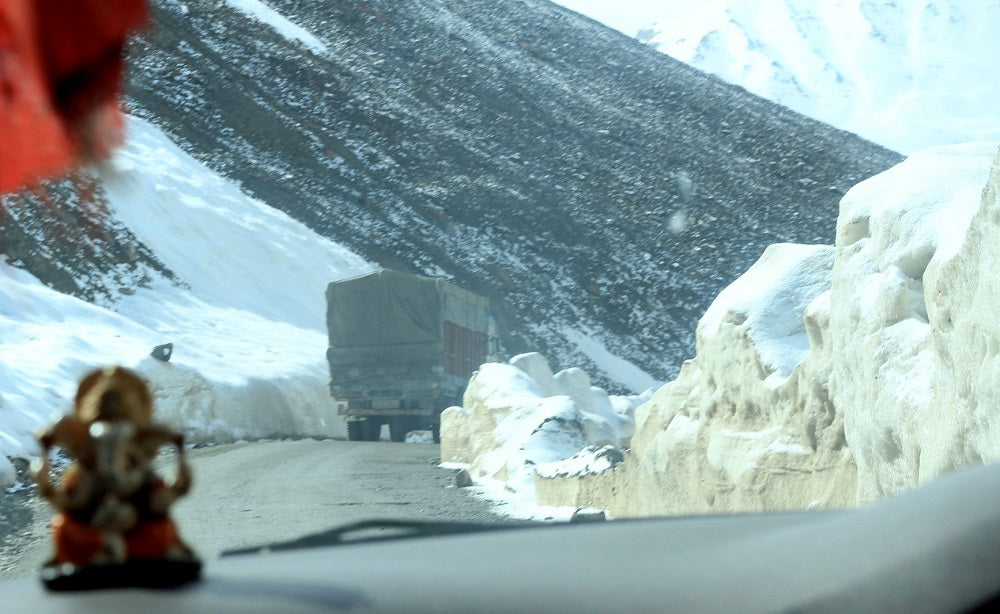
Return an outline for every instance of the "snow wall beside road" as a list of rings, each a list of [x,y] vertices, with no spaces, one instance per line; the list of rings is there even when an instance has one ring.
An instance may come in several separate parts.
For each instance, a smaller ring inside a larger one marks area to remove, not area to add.
[[[573,463],[580,457],[602,458],[610,450],[619,450],[628,443],[634,431],[634,410],[653,393],[631,396],[610,396],[604,389],[592,386],[588,374],[579,368],[570,368],[554,374],[545,358],[536,352],[513,357],[508,364],[487,363],[473,375],[465,393],[462,407],[447,408],[442,415],[441,458],[443,462],[466,464],[474,480],[481,482],[503,482],[502,489],[519,496],[532,493],[535,473],[538,467],[559,466],[565,461]]]
[[[854,506],[920,484],[963,465],[1000,460],[1000,321],[996,316],[1000,284],[1000,258],[993,247],[1000,243],[1000,158],[995,142],[923,150],[892,169],[857,185],[842,199],[835,246],[776,245],[769,248],[751,269],[720,294],[698,324],[696,357],[683,365],[680,375],[635,411],[635,434],[617,462],[532,466],[539,504],[602,507],[616,516],[704,513]],[[484,434],[463,432],[460,441],[490,441]],[[471,388],[465,404],[475,406],[481,402]],[[458,439],[443,429],[443,447]]]

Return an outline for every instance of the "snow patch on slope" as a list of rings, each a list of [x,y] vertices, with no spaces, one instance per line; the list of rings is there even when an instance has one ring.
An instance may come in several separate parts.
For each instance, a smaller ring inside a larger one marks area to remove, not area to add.
[[[261,0],[226,0],[226,4],[242,12],[250,17],[271,27],[288,40],[297,41],[301,43],[317,54],[325,54],[328,50],[327,46],[315,36],[276,11]]]
[[[129,117],[127,142],[99,171],[113,212],[178,275],[179,285],[160,277],[119,300],[111,311],[50,289],[26,272],[0,261],[0,458],[32,456],[39,452],[33,434],[57,416],[70,410],[78,378],[97,366],[114,362],[135,369],[148,380],[154,394],[158,418],[182,430],[192,442],[229,442],[241,439],[286,436],[342,437],[347,431],[328,394],[324,294],[327,282],[371,271],[373,265],[246,195],[173,145],[157,128]],[[158,362],[147,355],[153,346],[172,341],[175,350],[169,363]],[[0,462],[0,486],[13,480],[6,462]]]
[[[662,385],[654,377],[633,363],[612,353],[602,342],[594,337],[593,333],[585,334],[573,328],[565,327],[562,334],[571,342],[588,358],[611,379],[628,387],[631,391],[638,393]]]
[[[245,310],[273,320],[325,332],[325,287],[328,282],[343,276],[344,271],[367,272],[374,268],[348,249],[314,233],[288,215],[242,193],[236,184],[206,170],[144,119],[128,117],[128,146],[119,150],[102,170],[103,185],[116,215],[171,270],[187,283],[195,296],[214,305]]]

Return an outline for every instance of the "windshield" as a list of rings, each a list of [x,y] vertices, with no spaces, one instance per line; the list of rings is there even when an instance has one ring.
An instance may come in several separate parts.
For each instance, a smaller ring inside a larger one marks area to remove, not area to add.
[[[990,251],[1000,179],[997,157],[1000,44],[987,27],[1000,22],[998,4],[717,0],[712,2],[481,1],[128,0],[114,17],[94,2],[57,2],[35,22],[31,2],[16,0],[1,8],[0,64],[0,205],[0,337],[0,555],[0,577],[28,576],[52,554],[46,525],[53,510],[28,465],[50,453],[54,485],[79,455],[66,437],[47,454],[36,435],[81,406],[78,384],[97,367],[121,364],[149,387],[155,423],[184,441],[163,434],[156,470],[178,488],[174,514],[181,537],[200,556],[280,541],[371,518],[492,523],[858,507],[1000,455],[994,396],[1000,335],[993,317],[997,281]],[[70,35],[83,22],[95,24],[92,38]]]

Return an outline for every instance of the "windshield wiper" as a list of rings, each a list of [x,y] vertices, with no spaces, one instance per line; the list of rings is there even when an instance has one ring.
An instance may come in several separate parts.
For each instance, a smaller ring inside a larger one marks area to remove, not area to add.
[[[550,523],[524,522],[510,522],[488,523],[425,521],[383,519],[372,519],[353,523],[286,541],[223,551],[220,556],[224,556],[350,544],[410,538],[449,535],[543,526]]]

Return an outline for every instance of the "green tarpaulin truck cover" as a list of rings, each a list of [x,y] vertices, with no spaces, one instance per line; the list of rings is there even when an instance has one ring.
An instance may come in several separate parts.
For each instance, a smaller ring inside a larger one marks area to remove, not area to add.
[[[329,336],[328,356],[333,384],[344,384],[370,382],[390,376],[429,374],[436,367],[443,368],[445,359],[444,331],[446,322],[485,335],[489,325],[489,301],[484,298],[440,279],[381,269],[371,273],[331,283],[327,287],[327,321]]]

